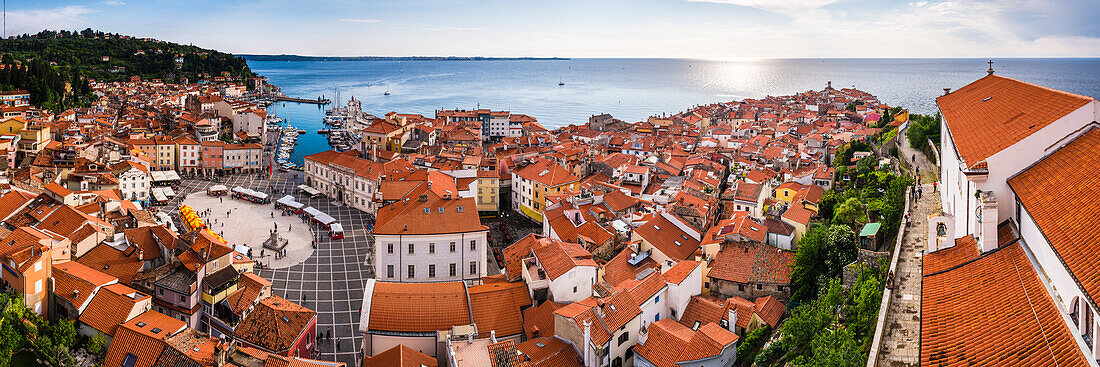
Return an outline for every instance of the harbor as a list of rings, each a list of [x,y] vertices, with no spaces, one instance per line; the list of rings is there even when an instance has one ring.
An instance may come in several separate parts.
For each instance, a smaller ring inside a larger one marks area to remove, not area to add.
[[[322,121],[325,127],[316,131],[320,135],[325,135],[329,145],[332,149],[343,152],[352,149],[358,146],[361,139],[360,131],[369,125],[377,117],[362,111],[361,100],[351,97],[344,106],[340,106],[340,95],[338,90],[336,94],[337,102],[335,106],[325,111]]]

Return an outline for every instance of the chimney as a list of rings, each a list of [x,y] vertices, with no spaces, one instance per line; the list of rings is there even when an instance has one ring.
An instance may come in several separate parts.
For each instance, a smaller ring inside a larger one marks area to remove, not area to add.
[[[944,95],[946,95],[950,94],[951,90],[951,88],[943,88],[944,92]]]
[[[736,328],[737,314],[736,307],[730,307],[728,311],[728,330],[736,334]]]
[[[980,192],[980,216],[978,219],[979,224],[978,233],[979,233],[978,240],[982,253],[996,249],[998,246],[997,224],[998,226],[998,203],[996,198],[991,191]]]
[[[215,353],[216,365],[220,366],[225,365],[229,348],[226,348],[226,342],[222,341],[215,342]]]
[[[591,321],[584,321],[583,348],[583,357],[585,366],[595,366],[595,358],[594,351],[591,345]]]

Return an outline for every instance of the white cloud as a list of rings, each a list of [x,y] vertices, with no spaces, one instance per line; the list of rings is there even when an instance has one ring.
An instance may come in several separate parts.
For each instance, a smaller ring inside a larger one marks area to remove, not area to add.
[[[779,14],[792,16],[805,11],[821,8],[825,6],[835,4],[842,0],[686,0],[689,2],[700,2],[735,5],[755,8]]]
[[[422,28],[426,31],[438,32],[439,31],[465,32],[476,32],[485,31],[487,28],[473,27],[446,27],[442,28],[436,27],[428,27],[426,28]]]
[[[103,3],[107,5],[115,6],[119,6],[127,4],[124,1],[120,0],[105,0]]]
[[[7,30],[8,35],[27,33],[36,33],[45,29],[68,29],[85,28],[89,24],[83,16],[96,12],[84,6],[65,6],[60,8],[25,10],[13,10],[7,12]]]
[[[381,23],[382,21],[378,19],[354,19],[347,18],[343,19],[340,19],[341,22],[360,23],[372,24],[375,23]]]

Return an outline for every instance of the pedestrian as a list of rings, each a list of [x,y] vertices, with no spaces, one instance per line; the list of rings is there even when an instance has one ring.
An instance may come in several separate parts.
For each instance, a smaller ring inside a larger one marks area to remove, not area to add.
[[[918,199],[921,199],[922,197],[922,188],[918,187],[917,191],[918,195]]]
[[[912,159],[912,160],[915,164],[915,154],[913,154]]]
[[[933,188],[933,192],[936,192],[937,188],[937,186],[938,182],[936,181],[935,180],[932,184]]]

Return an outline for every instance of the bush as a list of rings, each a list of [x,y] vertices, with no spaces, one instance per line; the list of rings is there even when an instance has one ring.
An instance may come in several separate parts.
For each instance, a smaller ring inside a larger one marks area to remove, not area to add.
[[[105,347],[106,343],[106,339],[101,335],[97,334],[89,340],[88,345],[86,349],[89,353],[98,357],[102,357],[106,351]]]
[[[927,140],[932,140],[935,145],[939,146],[941,117],[938,113],[934,115],[927,115],[911,114],[908,128],[906,134],[912,147],[923,150],[927,145]]]
[[[787,353],[783,343],[775,342],[770,344],[757,354],[754,360],[754,366],[769,366],[778,361],[781,357]]]
[[[771,328],[765,325],[748,333],[743,341],[741,341],[737,348],[737,354],[736,359],[739,365],[746,366],[751,365],[752,357],[759,349],[763,343],[767,341],[768,337],[770,336]]]

